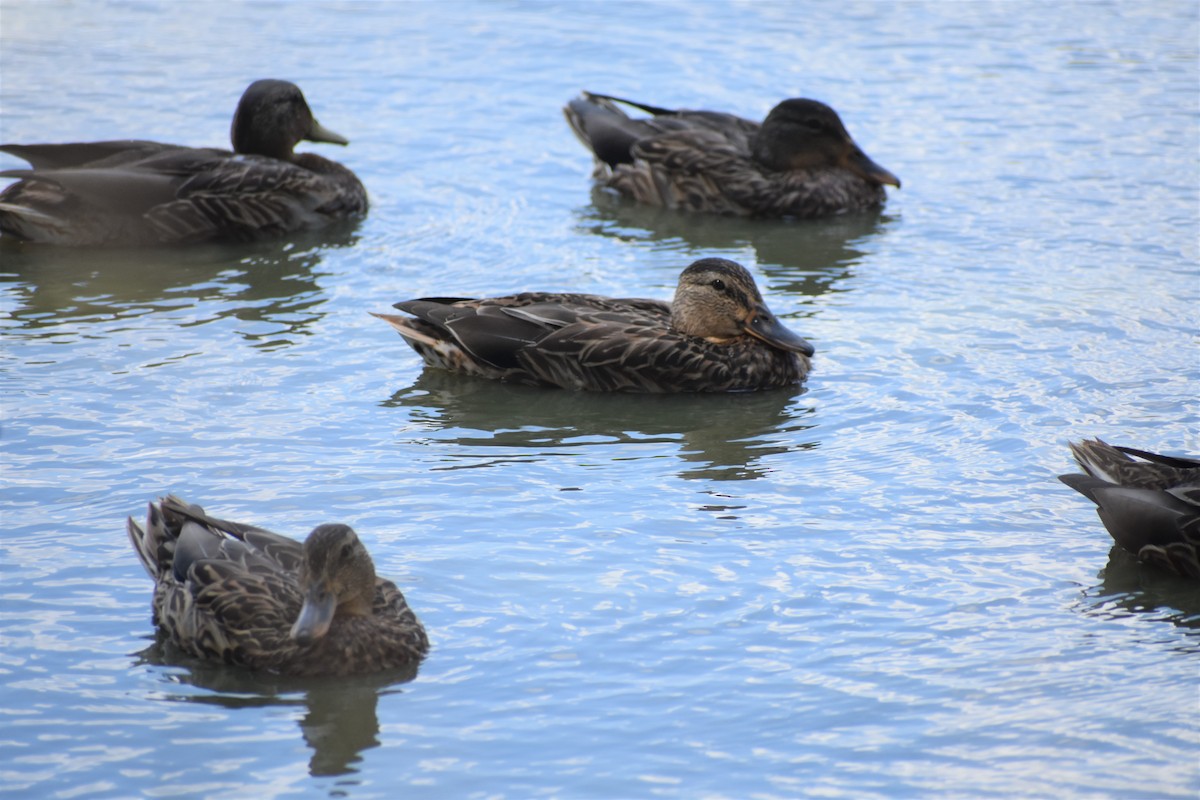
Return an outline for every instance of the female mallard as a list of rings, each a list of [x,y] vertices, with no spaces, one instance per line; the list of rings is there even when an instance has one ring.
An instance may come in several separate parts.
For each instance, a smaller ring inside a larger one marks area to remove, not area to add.
[[[530,292],[492,299],[426,298],[394,304],[417,318],[375,314],[395,328],[429,365],[482,377],[580,390],[647,392],[712,392],[754,390],[791,385],[805,378],[813,346],[782,325],[768,310],[750,274],[740,264],[717,257],[695,261],[682,272],[672,304],[657,300]]]
[[[1145,561],[1186,577],[1200,578],[1200,459],[1167,456],[1120,446],[1112,446],[1098,439],[1069,444],[1073,455],[1086,474],[1062,474],[1059,479],[1095,503],[1099,517],[1117,544]]]
[[[880,207],[886,199],[883,183],[900,188],[900,179],[870,159],[853,141],[833,108],[811,99],[788,99],[776,105],[761,124],[726,113],[665,109],[587,92],[563,109],[569,125],[596,158],[595,179],[642,203],[685,210],[745,216],[812,218]],[[630,118],[616,103],[624,103],[652,114],[649,118]]]
[[[349,141],[317,123],[298,86],[279,80],[259,80],[247,87],[234,114],[231,135],[234,152],[130,140],[85,143],[0,146],[0,150],[25,159],[33,168],[5,170],[0,175],[21,179],[0,192],[0,232],[36,242],[61,245],[147,245],[272,238],[365,214],[368,203],[364,187],[350,169],[312,153],[294,154],[293,149],[301,139],[345,145]]]
[[[293,676],[351,675],[381,671],[413,664],[426,655],[429,645],[424,629],[393,582],[376,577],[372,560],[350,526],[326,523],[312,530],[304,544],[253,526],[219,520],[171,495],[156,505],[150,504],[144,530],[131,517],[126,526],[134,549],[155,583],[153,618],[161,634],[192,656]]]

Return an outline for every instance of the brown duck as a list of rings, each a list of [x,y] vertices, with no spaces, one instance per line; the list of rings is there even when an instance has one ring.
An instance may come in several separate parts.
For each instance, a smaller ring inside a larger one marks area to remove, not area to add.
[[[768,309],[747,269],[732,261],[706,257],[683,270],[672,304],[658,300],[531,292],[490,299],[426,298],[396,303],[395,307],[414,316],[375,314],[395,328],[429,365],[472,375],[533,385],[595,391],[660,392],[716,392],[757,390],[796,384],[808,374],[813,345],[786,328]]]
[[[1084,474],[1062,474],[1059,479],[1095,503],[1099,517],[1115,542],[1141,560],[1186,577],[1200,579],[1200,459],[1163,455],[1121,446],[1113,446],[1098,439],[1068,444]]]
[[[776,105],[761,124],[728,113],[666,109],[613,97],[585,92],[563,110],[574,133],[595,154],[595,177],[606,186],[645,204],[692,211],[756,217],[814,218],[881,207],[886,200],[885,183],[900,188],[900,179],[870,159],[853,141],[834,109],[813,99],[791,98]],[[649,117],[629,117],[620,104],[648,112]]]
[[[247,88],[237,107],[231,130],[233,150],[194,148],[136,140],[62,144],[2,145],[0,150],[26,160],[33,168],[5,170],[0,176],[20,179],[0,192],[0,233],[35,242],[81,246],[109,245],[132,246],[275,238],[296,231],[311,230],[365,214],[368,204],[366,191],[354,173],[340,164],[311,153],[296,154],[292,150],[301,139],[346,145],[348,140],[318,124],[298,86],[282,80],[258,80]]]
[[[411,665],[424,657],[430,647],[424,629],[394,583],[376,576],[372,560],[350,526],[324,523],[313,530],[303,544],[257,527],[217,519],[176,497],[168,496],[150,507],[144,529],[131,518],[126,522],[130,541],[154,583],[153,619],[161,635],[193,657],[291,676],[338,676],[372,673]]]

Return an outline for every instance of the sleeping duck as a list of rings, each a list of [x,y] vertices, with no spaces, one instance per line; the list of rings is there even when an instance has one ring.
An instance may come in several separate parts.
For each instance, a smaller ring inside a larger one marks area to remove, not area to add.
[[[618,98],[584,92],[563,109],[570,127],[595,156],[595,177],[605,185],[641,203],[690,211],[769,218],[814,218],[881,207],[886,200],[885,183],[900,188],[900,179],[870,159],[853,141],[834,109],[818,101],[800,98],[785,100],[773,108],[761,124],[728,113],[666,109]],[[650,117],[630,117],[621,105],[645,111]]]

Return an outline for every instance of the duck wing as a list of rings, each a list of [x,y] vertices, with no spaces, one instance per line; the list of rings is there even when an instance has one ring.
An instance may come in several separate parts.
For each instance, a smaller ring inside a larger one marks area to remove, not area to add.
[[[577,390],[635,392],[721,391],[745,388],[759,388],[763,375],[779,374],[781,384],[795,381],[793,357],[748,341],[738,345],[714,345],[700,338],[679,334],[670,328],[671,305],[663,301],[638,298],[611,298],[588,295],[560,295],[502,307],[506,317],[530,326],[539,333],[505,354],[527,381]]]
[[[0,152],[5,152],[25,160],[35,170],[56,170],[91,166],[98,167],[111,167],[136,162],[167,151],[183,149],[178,146],[143,140],[114,140],[110,141],[46,144],[0,144]],[[0,174],[7,177],[23,177],[27,171],[11,170]]]
[[[303,560],[303,547],[300,542],[257,526],[229,521],[211,516],[200,507],[172,495],[161,500],[162,515],[179,529],[176,562],[180,562],[179,547],[190,547],[185,563],[173,563],[173,571],[186,573],[190,562],[202,558],[230,560],[241,564],[248,569],[293,573],[299,570]]]
[[[161,240],[145,217],[152,210],[177,199],[179,186],[193,173],[219,163],[232,155],[226,151],[183,148],[151,142],[124,141],[57,145],[7,145],[5,150],[27,159],[36,168],[7,170],[0,175],[20,179],[0,192],[0,228],[28,240],[71,245],[102,244],[154,244]]]
[[[597,165],[594,177],[635,200],[657,206],[729,214],[762,213],[763,199],[777,195],[752,158],[751,142],[761,125],[728,113],[664,109],[613,97],[586,93],[568,104],[564,112],[573,131],[595,154]],[[618,103],[636,107],[655,115],[649,118],[630,118]]]
[[[707,132],[712,135],[702,139],[708,145],[726,142],[749,150],[749,140],[759,128],[759,124],[727,113],[706,111],[672,110],[615,97],[584,92],[582,96],[569,102],[564,112],[570,126],[577,136],[594,154],[599,161],[614,169],[621,164],[632,164],[640,155],[638,148],[663,135]],[[651,113],[650,118],[632,118],[617,104],[623,104]],[[686,134],[682,141],[690,141]]]
[[[424,298],[395,304],[396,308],[407,312],[433,327],[441,337],[450,337],[471,357],[498,369],[505,370],[520,367],[516,352],[542,339],[559,324],[551,320],[539,319],[536,315],[524,314],[519,306],[486,301],[464,301],[451,298]]]
[[[1112,446],[1098,439],[1068,444],[1085,474],[1063,474],[1058,478],[1096,504],[1098,516],[1116,543],[1142,560],[1185,577],[1200,578],[1200,461],[1189,457],[1166,456],[1132,448]]]
[[[1069,443],[1072,454],[1079,465],[1087,474],[1120,486],[1153,489],[1166,489],[1200,479],[1200,461],[1186,457],[1166,456],[1132,448],[1112,446],[1100,439]]]
[[[254,526],[222,520],[177,497],[169,495],[158,504],[150,504],[144,529],[130,518],[126,526],[137,554],[155,582],[153,614],[156,625],[171,641],[194,656],[254,667],[275,668],[277,659],[294,654],[286,635],[303,602],[297,577],[303,546],[298,542]]]
[[[233,156],[206,164],[195,164],[178,187],[173,199],[149,210],[145,216],[163,242],[183,242],[219,239],[252,240],[274,236],[309,227],[320,227],[332,220],[363,213],[368,209],[365,189],[348,169],[313,154],[306,154],[293,163],[259,156]],[[177,160],[172,163],[154,165],[165,171],[186,166]]]
[[[715,392],[754,390],[792,385],[804,377],[796,355],[778,350],[749,337],[733,343],[714,344],[697,337],[683,335],[669,329],[665,310],[661,319],[637,319],[600,313],[573,325],[563,327],[518,354],[525,371],[543,383],[579,390],[646,393]]]
[[[349,169],[314,154],[302,154],[292,162],[260,156],[241,156],[221,149],[188,148],[137,141],[44,145],[9,145],[4,150],[27,160],[36,168],[3,171],[0,175],[22,179],[0,194],[6,229],[25,238],[62,244],[163,244],[215,240],[252,240],[277,236],[299,229],[321,227],[331,221],[364,213],[368,207],[365,189]]]
[[[521,353],[561,329],[576,326],[595,312],[613,308],[613,299],[590,295],[531,292],[507,297],[482,300],[466,300],[451,298],[425,298],[397,303],[395,307],[414,315],[423,324],[427,343],[450,340],[472,359],[502,371],[524,368]],[[394,318],[383,316],[405,335],[405,329]]]
[[[1181,469],[1191,470],[1200,469],[1200,459],[1180,456],[1170,456],[1118,445],[1113,447],[1123,453],[1151,462],[1165,465]]]

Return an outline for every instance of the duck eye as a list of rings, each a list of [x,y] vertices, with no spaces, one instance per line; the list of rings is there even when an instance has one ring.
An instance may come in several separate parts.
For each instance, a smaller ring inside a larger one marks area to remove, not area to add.
[[[721,279],[717,278],[712,280],[710,284],[712,288],[718,291],[725,291],[725,283]]]

